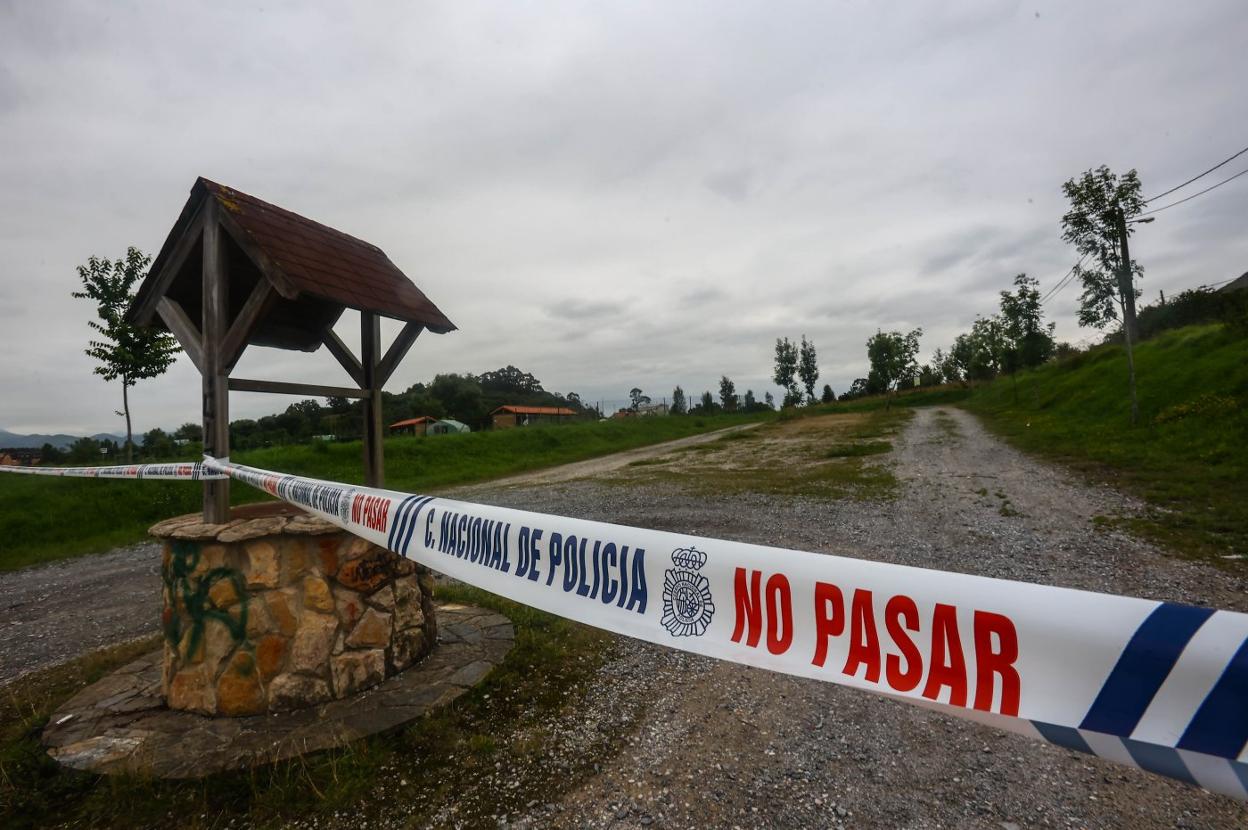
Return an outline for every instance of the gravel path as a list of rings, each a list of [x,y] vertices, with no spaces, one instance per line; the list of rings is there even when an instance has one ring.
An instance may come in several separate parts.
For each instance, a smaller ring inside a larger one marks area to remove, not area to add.
[[[564,718],[565,746],[547,761],[555,770],[559,752],[575,753],[582,736],[628,722],[632,731],[623,750],[554,804],[533,804],[525,814],[499,817],[500,823],[529,827],[647,827],[658,826],[919,828],[960,827],[1248,828],[1248,811],[1231,800],[1137,771],[853,690],[741,667],[619,638],[581,708]],[[956,409],[919,409],[890,458],[905,484],[893,503],[827,502],[753,495],[707,499],[659,483],[625,487],[589,480],[472,490],[474,500],[578,517],[1014,579],[1248,610],[1246,577],[1163,556],[1148,544],[1093,524],[1093,516],[1132,512],[1139,506],[1109,489],[1090,487],[1057,468],[1022,456],[986,433],[973,417]],[[154,630],[155,608],[158,582],[156,554],[141,548],[0,576],[0,632],[5,638],[3,672],[52,662],[99,644]],[[481,786],[506,786],[507,769],[483,778]],[[129,596],[111,599],[109,587],[125,582]],[[438,819],[449,826],[458,823],[450,805]],[[33,601],[41,596],[60,610],[47,613]],[[137,572],[149,583],[131,583]]]
[[[160,546],[155,543],[146,543],[103,554],[81,557],[0,575],[0,686],[29,671],[55,665],[92,650],[157,633],[160,613]]]
[[[587,697],[649,701],[625,750],[559,802],[506,818],[520,827],[648,827],[653,826],[923,828],[958,827],[1219,828],[1248,828],[1248,810],[1231,800],[1121,766],[867,694],[621,640]],[[973,417],[959,410],[918,410],[891,458],[905,483],[899,500],[889,505],[815,502],[754,496],[709,501],[659,487],[622,488],[588,483],[495,495],[496,503],[645,526],[1023,580],[1248,610],[1248,587],[1242,577],[1166,557],[1143,542],[1093,525],[1092,517],[1136,510],[1138,505],[1111,490],[1089,487],[1064,472],[1016,453],[986,433]],[[567,728],[574,734],[618,715],[616,708],[592,706]]]

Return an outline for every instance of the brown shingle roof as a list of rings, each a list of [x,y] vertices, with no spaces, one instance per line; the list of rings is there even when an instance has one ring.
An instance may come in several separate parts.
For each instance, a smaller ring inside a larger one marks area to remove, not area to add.
[[[548,415],[567,416],[574,416],[577,414],[575,410],[569,408],[546,406],[508,405],[503,405],[494,410],[491,414],[505,413],[516,414]]]
[[[422,324],[432,332],[445,333],[456,328],[434,303],[374,245],[244,193],[200,177],[191,191],[193,195],[200,187],[216,199],[229,217],[269,259],[295,289],[343,306]]]

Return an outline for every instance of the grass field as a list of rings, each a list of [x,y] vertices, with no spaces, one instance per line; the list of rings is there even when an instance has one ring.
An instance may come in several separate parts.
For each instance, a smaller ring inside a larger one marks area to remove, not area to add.
[[[0,474],[0,571],[103,550],[144,540],[147,528],[162,519],[200,509],[201,488],[185,482],[149,482],[51,478]],[[422,492],[580,460],[761,419],[766,416],[679,417],[627,419],[422,438],[410,437],[387,439],[385,449],[388,488]],[[357,483],[363,481],[362,450],[359,442],[276,447],[233,455],[243,464],[330,480]],[[231,487],[234,504],[255,501],[267,497],[241,484]]]
[[[1062,461],[1099,480],[1144,498],[1152,509],[1142,518],[1107,517],[1186,555],[1227,564],[1248,555],[1248,339],[1238,338],[1219,325],[1175,329],[1136,347],[1140,413],[1139,425],[1130,425],[1125,350],[1118,346],[1101,346],[1064,361],[1019,374],[1015,383],[1006,377],[975,391],[962,405],[985,419],[986,425],[1022,449]]]
[[[612,477],[613,483],[625,486],[644,482],[661,481],[677,484],[682,490],[716,494],[749,492],[826,499],[888,500],[894,496],[899,483],[890,465],[877,457],[892,451],[891,438],[904,428],[914,411],[909,407],[898,407],[828,413],[821,407],[783,413],[776,421],[750,430],[726,434],[713,441],[680,448],[663,455],[634,462],[624,474]]]

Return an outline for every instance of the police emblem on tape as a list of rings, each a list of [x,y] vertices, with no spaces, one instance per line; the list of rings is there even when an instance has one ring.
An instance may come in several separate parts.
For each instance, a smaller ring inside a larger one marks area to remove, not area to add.
[[[708,561],[705,553],[690,547],[673,550],[672,557],[674,568],[666,570],[663,591],[663,614],[661,623],[672,636],[702,636],[709,625],[715,610],[707,577],[697,572]]]

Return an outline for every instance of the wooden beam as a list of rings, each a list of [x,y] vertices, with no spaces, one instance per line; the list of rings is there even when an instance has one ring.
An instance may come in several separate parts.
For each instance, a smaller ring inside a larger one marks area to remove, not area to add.
[[[157,312],[166,326],[173,334],[181,347],[201,374],[203,370],[202,349],[202,336],[198,328],[178,302],[166,296],[161,298],[156,307]]]
[[[322,335],[322,341],[329,351],[333,355],[355,383],[361,387],[365,385],[364,371],[361,363],[331,328],[327,328]]]
[[[371,312],[361,312],[361,359],[365,382],[363,386],[368,393],[364,400],[364,447],[365,485],[372,487],[384,487],[384,473],[381,382],[379,374],[379,364],[381,357],[379,316]]]
[[[226,243],[217,219],[218,210],[214,201],[207,204],[203,233],[202,303],[203,315],[201,330],[202,337],[203,431],[204,453],[212,457],[223,458],[229,456],[229,414],[227,377],[221,358],[221,349],[228,321],[228,284]],[[203,516],[206,523],[219,524],[229,521],[229,479],[205,482],[203,493]]]
[[[400,332],[380,361],[377,372],[378,378],[378,386],[384,387],[397,367],[425,327],[418,323],[408,322]]]
[[[143,305],[135,311],[134,320],[140,325],[149,325],[153,316],[157,313],[159,301],[164,297],[176,275],[186,263],[195,244],[201,236],[206,212],[202,206],[197,208],[185,231],[176,243],[169,257],[162,266],[145,298]]]
[[[262,275],[226,334],[221,345],[221,361],[226,376],[231,372],[245,350],[248,338],[254,330],[259,320],[276,299],[276,293],[265,277]]]
[[[263,276],[267,277],[279,293],[287,299],[296,299],[300,293],[289,281],[281,270],[261,247],[237,224],[228,210],[220,209],[217,212],[222,226],[233,240],[254,263]]]
[[[367,390],[348,387],[343,387],[238,378],[230,377],[228,381],[228,390],[244,392],[260,392],[318,397],[330,397],[367,398],[369,394]]]

